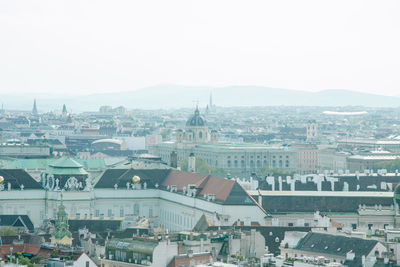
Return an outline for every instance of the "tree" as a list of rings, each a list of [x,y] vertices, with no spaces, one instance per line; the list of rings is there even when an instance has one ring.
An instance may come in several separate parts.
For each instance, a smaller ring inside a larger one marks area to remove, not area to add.
[[[263,167],[259,170],[259,174],[262,176],[269,175],[267,174],[278,176],[292,176],[296,173],[294,171],[290,171],[278,168],[271,168]]]
[[[197,157],[195,162],[196,166],[196,172],[199,173],[204,174],[225,175],[225,170],[218,168],[214,167],[207,163],[204,159]],[[180,164],[182,170],[184,171],[188,171],[188,161],[189,160],[185,159]]]
[[[396,172],[394,171],[399,170],[400,172],[400,158],[396,158],[395,160],[383,162],[378,163],[377,166],[380,169],[385,169],[389,172]]]
[[[0,236],[14,236],[18,234],[18,232],[17,228],[9,226],[4,226],[0,227]]]
[[[19,256],[18,259],[18,263],[21,265],[27,265],[28,267],[32,267],[34,266],[31,262],[29,258],[23,256]]]

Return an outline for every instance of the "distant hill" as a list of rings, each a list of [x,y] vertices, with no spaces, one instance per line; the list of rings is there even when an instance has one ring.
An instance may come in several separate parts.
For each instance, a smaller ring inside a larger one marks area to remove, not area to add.
[[[318,92],[309,92],[296,90],[273,88],[257,86],[234,86],[213,88],[205,86],[200,86],[196,87],[176,85],[158,85],[133,91],[63,97],[61,96],[52,96],[28,94],[22,95],[0,95],[0,103],[4,103],[6,109],[15,109],[30,110],[33,103],[33,98],[37,99],[38,107],[39,111],[57,110],[61,110],[63,103],[74,112],[85,111],[94,111],[103,105],[110,105],[114,107],[122,105],[130,109],[138,108],[147,109],[193,107],[195,102],[198,101],[200,106],[204,106],[208,103],[210,94],[212,92],[214,104],[218,106],[275,106],[279,105],[294,106],[357,106],[380,107],[400,107],[400,97],[394,97],[363,93],[346,90],[325,90]]]

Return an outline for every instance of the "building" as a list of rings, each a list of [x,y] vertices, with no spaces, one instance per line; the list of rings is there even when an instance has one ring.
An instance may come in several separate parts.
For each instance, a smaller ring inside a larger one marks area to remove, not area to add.
[[[168,240],[160,240],[137,238],[125,239],[121,240],[117,239],[110,240],[106,245],[106,253],[105,258],[101,260],[101,266],[106,267],[120,267],[139,266],[162,267],[167,266],[178,253],[178,245],[175,243]]]
[[[297,170],[297,151],[284,147],[272,147],[260,144],[242,144],[218,143],[218,133],[214,131],[209,132],[206,122],[200,114],[197,108],[194,114],[187,122],[185,130],[178,130],[176,134],[176,141],[151,144],[148,146],[150,153],[161,157],[164,162],[171,164],[171,155],[176,152],[177,156],[178,166],[193,153],[195,157],[199,157],[206,161],[210,165],[219,168],[240,172],[248,174],[262,168],[278,168],[290,171]]]
[[[318,149],[315,145],[307,144],[295,144],[290,147],[295,150],[297,155],[297,167],[296,171],[301,174],[310,173],[316,173],[318,169]]]
[[[350,172],[363,172],[367,170],[376,170],[380,169],[379,165],[382,163],[390,162],[395,160],[400,157],[399,155],[395,155],[391,153],[386,154],[382,153],[370,153],[366,155],[357,155],[349,156],[347,159],[347,165]]]
[[[61,203],[58,209],[57,216],[55,223],[55,231],[52,233],[51,242],[54,245],[71,246],[72,244],[72,240],[73,240],[71,232],[69,230],[68,219],[68,215],[65,210],[65,206],[63,204],[62,194],[61,197]]]
[[[339,263],[349,267],[364,266],[373,266],[377,258],[383,258],[383,255],[387,250],[383,244],[376,240],[345,236],[343,235],[336,235],[314,232],[303,233],[305,232],[286,232],[285,238],[281,243],[281,248],[282,254],[285,258],[300,259],[316,259],[323,263]],[[373,264],[364,265],[368,262],[367,261]]]
[[[332,148],[324,148],[318,150],[318,165],[317,169],[322,172],[326,170],[328,171],[332,171],[336,173],[340,171],[344,171],[349,169],[347,163],[347,159],[350,155],[351,154],[347,152],[337,151],[336,149]]]
[[[85,217],[97,219],[115,217],[124,218],[129,216],[149,218],[151,228],[160,226],[171,231],[191,230],[195,225],[201,216],[205,215],[214,225],[231,225],[239,219],[250,225],[251,221],[255,221],[261,225],[265,225],[268,214],[236,181],[211,176],[168,169],[108,169],[98,178],[94,180],[90,177],[83,179],[76,177],[81,171],[81,167],[74,164],[58,174],[46,173],[40,183],[36,181],[27,173],[23,170],[0,170],[4,180],[0,189],[0,215],[7,214],[15,214],[28,215],[36,227],[42,225],[44,221],[56,218],[62,188],[65,210],[71,218]],[[29,198],[29,207],[25,204]],[[88,174],[82,174],[84,178]],[[59,176],[57,185],[57,174]]]
[[[318,135],[317,126],[317,122],[314,120],[309,120],[307,124],[306,131],[307,141],[315,141]]]

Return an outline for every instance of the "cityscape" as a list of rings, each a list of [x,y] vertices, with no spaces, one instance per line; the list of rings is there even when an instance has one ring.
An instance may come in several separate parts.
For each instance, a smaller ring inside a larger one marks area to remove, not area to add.
[[[70,113],[66,104],[53,112],[40,112],[40,100],[33,100],[31,111],[1,110],[0,180],[1,258],[5,260],[16,255],[48,264],[71,264],[78,267],[83,262],[95,266],[198,266],[202,265],[229,266],[309,266],[325,264],[331,266],[371,266],[397,264],[399,260],[400,234],[399,184],[400,154],[400,108],[334,107],[220,107],[214,102],[210,91],[208,103],[190,108],[171,110],[131,110],[125,107],[100,106],[97,112]]]
[[[276,1],[268,0],[152,0],[142,1],[120,0],[37,0],[2,0],[0,4],[0,267],[351,267],[400,267],[400,92],[400,1],[349,0],[345,1],[297,0]]]

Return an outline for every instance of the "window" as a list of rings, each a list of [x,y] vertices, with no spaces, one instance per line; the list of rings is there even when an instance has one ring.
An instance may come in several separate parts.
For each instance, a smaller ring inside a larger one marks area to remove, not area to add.
[[[100,214],[98,209],[96,210],[95,211],[95,216],[98,217],[99,217]]]
[[[356,224],[352,224],[352,228],[353,230],[357,229],[357,225]]]
[[[152,217],[153,215],[153,209],[151,208],[149,208],[149,217]]]
[[[124,209],[122,206],[120,209],[120,217],[124,217]]]
[[[86,267],[89,267],[89,261],[86,261]]]
[[[199,139],[202,139],[203,135],[201,131],[199,133]]]
[[[108,209],[108,217],[111,217],[112,215],[112,210],[110,209]]]
[[[227,162],[227,167],[230,168],[231,166],[231,161],[229,159]]]
[[[139,203],[135,203],[133,209],[133,214],[135,215],[139,215],[140,207],[139,208]]]
[[[238,161],[236,159],[234,162],[234,167],[237,168],[238,168]]]
[[[293,227],[293,223],[288,223],[289,228],[290,227]]]
[[[368,224],[368,229],[371,230],[373,225],[374,224]]]

